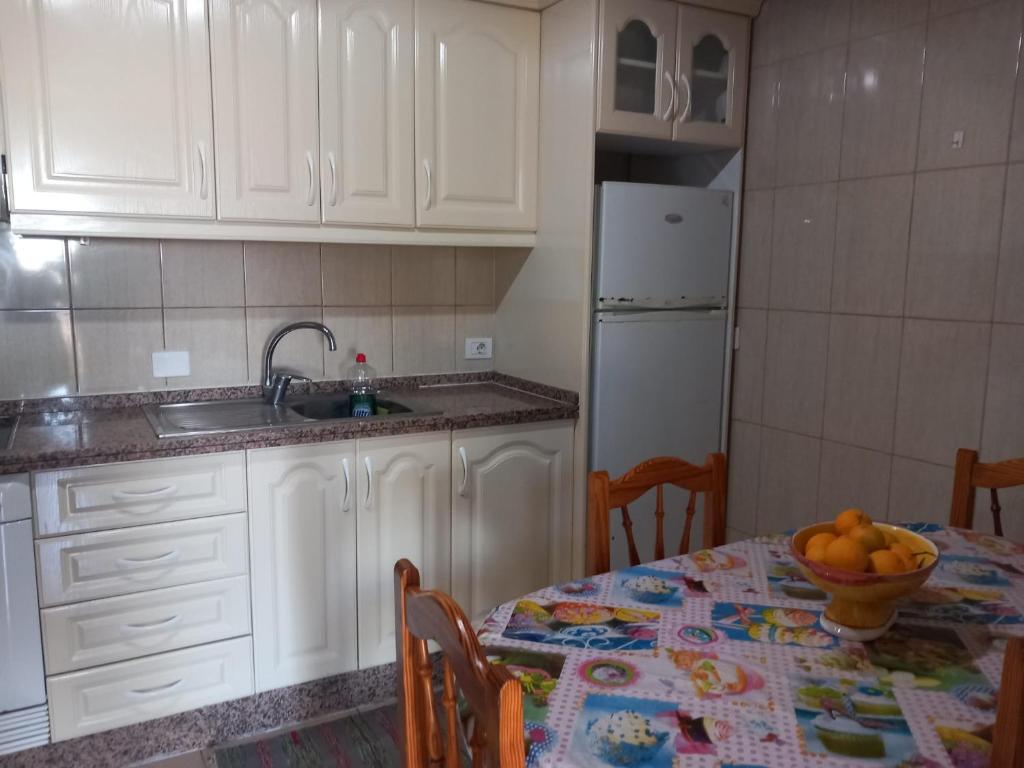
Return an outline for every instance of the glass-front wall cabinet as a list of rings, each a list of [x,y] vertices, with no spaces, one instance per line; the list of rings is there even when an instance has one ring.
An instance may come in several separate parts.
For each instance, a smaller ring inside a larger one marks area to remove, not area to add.
[[[602,3],[599,132],[663,139],[722,147],[741,147],[744,127],[749,36],[749,21],[746,17],[686,5],[672,0],[606,0]]]

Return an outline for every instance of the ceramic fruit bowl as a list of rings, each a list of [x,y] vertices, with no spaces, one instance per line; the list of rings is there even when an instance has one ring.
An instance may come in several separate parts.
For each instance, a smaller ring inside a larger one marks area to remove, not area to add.
[[[935,545],[927,539],[900,527],[881,523],[873,523],[918,554],[918,568],[914,571],[892,575],[844,570],[809,560],[802,554],[809,539],[817,533],[833,532],[833,523],[825,522],[801,529],[791,538],[791,551],[805,579],[833,597],[821,619],[822,627],[830,633],[845,640],[868,641],[882,636],[896,619],[895,601],[919,589],[927,580],[937,565],[939,553]]]

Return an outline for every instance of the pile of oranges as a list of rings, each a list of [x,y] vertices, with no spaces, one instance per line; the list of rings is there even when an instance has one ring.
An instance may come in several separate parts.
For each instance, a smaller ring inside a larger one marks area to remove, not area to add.
[[[874,525],[870,517],[862,509],[852,508],[839,513],[834,522],[834,532],[821,532],[808,539],[803,555],[809,560],[822,563],[831,567],[851,571],[884,574],[900,574],[916,570],[918,566],[917,558],[910,548],[887,531]]]

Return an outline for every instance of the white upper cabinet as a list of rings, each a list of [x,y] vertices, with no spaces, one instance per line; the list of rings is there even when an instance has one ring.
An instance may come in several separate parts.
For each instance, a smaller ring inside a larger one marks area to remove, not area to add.
[[[215,0],[212,4],[212,31],[213,99],[216,128],[217,199],[220,219],[313,222],[320,221],[320,190],[317,73],[317,0]]]
[[[599,130],[655,138],[670,139],[672,135],[672,112],[675,102],[675,45],[677,18],[677,4],[672,0],[605,0],[601,20],[599,82]]]
[[[498,604],[571,578],[573,425],[561,423],[550,425],[453,432],[452,594],[472,620],[478,620]]]
[[[214,214],[214,169],[208,36],[205,0],[6,0],[0,4],[0,47],[3,57],[13,209],[19,212],[58,212],[213,218]]]
[[[359,549],[358,585],[359,639],[359,666],[363,668],[394,661],[396,651],[394,598],[394,565],[401,558],[408,558],[420,568],[425,588],[437,588],[447,592],[450,584],[450,438],[448,433],[359,440],[358,457],[359,496],[357,521]]]
[[[421,226],[497,229],[536,229],[540,19],[534,12],[463,0],[416,0],[416,156],[417,224]]]
[[[672,137],[678,141],[728,147],[742,147],[744,137],[748,68],[750,23],[747,17],[681,5],[678,10],[677,61],[678,102]]]
[[[320,115],[323,212],[324,222],[414,226],[415,222],[414,196],[413,47],[413,0],[322,0],[319,50]]]

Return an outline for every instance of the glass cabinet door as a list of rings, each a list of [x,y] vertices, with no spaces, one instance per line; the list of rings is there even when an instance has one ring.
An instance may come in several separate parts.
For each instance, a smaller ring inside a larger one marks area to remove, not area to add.
[[[677,4],[672,0],[605,0],[602,6],[601,41],[599,131],[668,139],[672,137],[674,110],[677,104],[675,84]]]
[[[677,87],[679,103],[674,122],[673,138],[678,141],[738,148],[743,145],[749,32],[749,20],[742,16],[679,5],[677,43]]]

